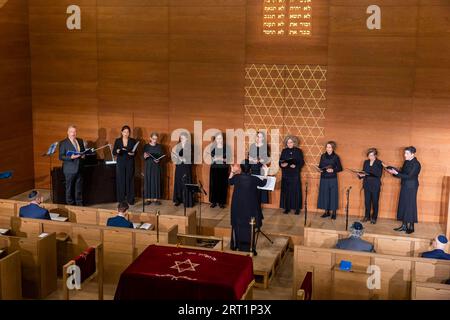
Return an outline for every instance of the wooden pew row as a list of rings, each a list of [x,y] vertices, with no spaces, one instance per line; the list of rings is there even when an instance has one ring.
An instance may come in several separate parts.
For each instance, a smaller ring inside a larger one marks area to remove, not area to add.
[[[11,249],[9,246],[9,241],[3,237],[0,241],[0,300],[17,300],[22,299],[21,258],[20,251]]]
[[[363,239],[373,244],[376,253],[391,255],[406,256],[413,256],[418,257],[422,252],[430,250],[431,248],[432,239],[429,239],[410,237],[365,233],[362,238]],[[339,239],[347,238],[351,233],[347,231],[343,231],[306,227],[304,230],[304,246],[326,248],[335,248],[336,244]]]
[[[105,226],[109,217],[110,218],[118,214],[115,210],[100,209],[96,208],[72,206],[57,204],[46,203],[41,206],[53,213],[58,213],[62,216],[67,217],[69,222],[79,223],[84,224],[101,225]],[[167,227],[177,223],[180,233],[188,234],[197,234],[197,225],[196,210],[191,210],[187,212],[186,216],[182,215],[161,214],[159,217],[159,225]],[[0,211],[3,207],[5,212],[4,217],[19,216],[19,211],[21,207],[28,204],[27,202],[10,200],[0,200]],[[156,214],[150,213],[129,212],[131,222],[149,222],[156,226]],[[2,214],[0,213],[0,228]],[[12,209],[15,214],[10,213]],[[5,218],[6,224],[8,223]]]
[[[308,271],[313,273],[313,299],[317,300],[330,299],[397,299],[406,300],[411,299],[411,288],[414,271],[416,282],[443,282],[450,277],[450,261],[400,256],[342,250],[336,249],[295,246],[294,251],[294,270],[293,297],[295,297],[298,289],[297,287]],[[366,269],[370,266],[377,266],[380,270],[381,275],[380,288],[368,288],[367,283],[369,276]],[[352,261],[353,267],[351,272],[339,270],[339,263],[343,260]]]
[[[152,244],[158,243],[169,244],[177,244],[178,225],[160,226],[159,233],[154,230],[129,229],[67,222],[63,222],[22,218],[13,217],[11,221],[11,228],[14,235],[30,236],[42,233],[55,233],[58,238],[57,244],[58,252],[57,267],[62,270],[62,266],[70,259],[79,254],[88,247],[103,243],[104,261],[104,280],[108,283],[114,283],[118,280],[121,273],[145,248]]]
[[[56,235],[53,233],[41,237],[34,235],[27,237],[5,236],[0,236],[0,242],[3,246],[7,247],[10,252],[18,251],[20,259],[20,264],[15,263],[12,267],[17,268],[16,272],[20,271],[21,277],[21,293],[24,298],[41,299],[46,297],[56,289],[57,282],[56,265]],[[10,269],[11,275],[11,281],[16,282],[13,278],[19,274]],[[11,293],[15,295],[18,293]]]

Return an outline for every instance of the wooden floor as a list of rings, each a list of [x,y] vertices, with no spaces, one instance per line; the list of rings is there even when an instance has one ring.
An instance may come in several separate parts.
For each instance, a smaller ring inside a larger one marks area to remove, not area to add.
[[[303,210],[300,215],[284,214],[281,209],[274,209],[264,208],[264,214],[263,231],[271,237],[287,237],[291,240],[291,244],[301,244],[303,237],[304,215]],[[293,252],[289,250],[280,264],[267,289],[255,288],[254,299],[291,299],[292,295],[293,267]],[[230,236],[230,212],[229,208],[222,209],[218,208],[210,208],[208,204],[201,204],[201,234],[220,236],[224,237],[225,243]],[[393,229],[400,224],[395,220],[379,218],[377,225],[365,224],[366,232],[373,233],[411,237],[426,238],[433,239],[437,234],[445,232],[445,226],[435,223],[418,223],[415,228],[416,232],[410,235],[396,233]],[[340,230],[345,230],[345,216],[339,215],[337,220],[325,219],[320,218],[321,212],[309,212],[308,217],[308,222],[313,227]],[[155,212],[159,209],[162,214],[184,215],[184,210],[182,206],[176,207],[169,201],[162,201],[162,205],[158,206],[152,205],[144,207],[146,212]],[[73,299],[89,300],[97,299],[95,283],[91,283],[81,292],[73,293]],[[116,285],[106,285],[104,289],[105,300],[113,299]],[[129,210],[135,213],[142,212],[142,201],[138,200]],[[98,208],[115,209],[117,204],[111,203],[93,206]],[[11,198],[15,200],[26,201],[29,191]],[[59,289],[47,298],[49,299],[60,299],[61,293]],[[40,190],[46,199],[49,199],[49,190]],[[349,225],[356,220],[363,218],[352,216],[349,219]],[[197,217],[200,224],[199,205],[196,205]],[[265,243],[264,238],[260,243]],[[259,244],[257,250],[261,249]],[[60,282],[58,287],[62,287]]]

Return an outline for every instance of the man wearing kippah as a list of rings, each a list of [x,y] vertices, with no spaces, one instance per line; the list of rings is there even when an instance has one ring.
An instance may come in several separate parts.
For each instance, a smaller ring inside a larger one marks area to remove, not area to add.
[[[337,249],[341,249],[357,251],[368,252],[374,252],[374,248],[372,244],[367,241],[360,239],[364,232],[364,228],[361,222],[355,221],[350,228],[351,233],[349,238],[343,239],[338,240],[336,247]]]
[[[20,217],[27,218],[41,219],[50,220],[50,216],[49,211],[41,207],[40,204],[42,203],[43,199],[41,195],[38,191],[33,191],[28,195],[28,199],[31,203],[27,205],[20,208],[19,215]]]
[[[433,246],[434,250],[422,253],[422,257],[427,258],[439,259],[446,260],[450,260],[450,254],[449,254],[445,252],[445,248],[448,242],[448,239],[443,235],[438,235],[433,241]]]

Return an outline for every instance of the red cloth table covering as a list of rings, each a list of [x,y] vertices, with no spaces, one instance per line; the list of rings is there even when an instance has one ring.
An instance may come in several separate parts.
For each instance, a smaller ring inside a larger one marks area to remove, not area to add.
[[[241,298],[253,280],[253,265],[251,257],[221,252],[193,249],[151,245],[122,273],[115,295],[115,300],[140,300],[145,299],[174,300],[237,300]]]

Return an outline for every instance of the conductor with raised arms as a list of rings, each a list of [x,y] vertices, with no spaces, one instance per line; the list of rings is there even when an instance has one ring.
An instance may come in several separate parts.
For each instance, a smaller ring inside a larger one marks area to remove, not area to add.
[[[63,171],[65,178],[65,186],[66,204],[81,206],[83,205],[82,192],[83,179],[81,174],[82,168],[82,161],[85,157],[83,153],[85,152],[85,148],[83,140],[77,137],[77,128],[73,125],[69,125],[67,133],[67,138],[59,143],[59,158],[63,163]]]

